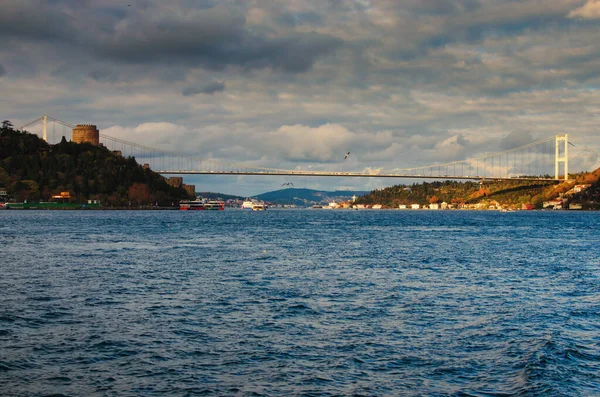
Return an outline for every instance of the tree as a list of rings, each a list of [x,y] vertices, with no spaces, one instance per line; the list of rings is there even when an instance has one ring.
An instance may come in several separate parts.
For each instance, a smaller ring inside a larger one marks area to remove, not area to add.
[[[139,183],[134,183],[128,190],[129,199],[133,202],[137,203],[138,205],[147,204],[150,202],[150,192],[147,184]]]
[[[0,186],[5,186],[9,184],[11,179],[7,172],[2,168],[0,166]]]
[[[2,129],[13,129],[13,123],[8,120],[4,120],[2,123]]]

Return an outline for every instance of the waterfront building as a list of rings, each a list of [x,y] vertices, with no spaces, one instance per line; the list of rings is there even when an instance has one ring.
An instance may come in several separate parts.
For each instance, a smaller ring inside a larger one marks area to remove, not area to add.
[[[576,185],[573,187],[573,191],[574,193],[578,193],[583,191],[590,187],[592,185],[587,184],[584,184],[580,185]]]

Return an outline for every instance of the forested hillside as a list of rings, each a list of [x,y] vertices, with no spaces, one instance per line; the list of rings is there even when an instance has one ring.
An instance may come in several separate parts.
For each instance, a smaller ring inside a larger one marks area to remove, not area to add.
[[[570,175],[570,181],[558,183],[552,182],[517,181],[487,181],[482,184],[478,182],[437,181],[433,182],[416,183],[411,185],[398,185],[373,191],[357,200],[357,204],[380,204],[392,208],[396,208],[401,204],[409,205],[414,203],[422,205],[445,202],[449,204],[461,205],[495,201],[502,205],[517,208],[524,204],[530,204],[537,208],[541,208],[543,202],[565,195],[569,202],[587,204],[589,209],[595,207],[600,195],[600,168],[596,171]],[[577,184],[591,185],[587,190],[577,193],[570,194],[573,188]]]
[[[183,189],[170,187],[162,176],[137,164],[134,158],[125,158],[100,146],[68,142],[64,139],[56,145],[50,145],[36,135],[15,130],[10,122],[4,121],[0,130],[0,186],[6,189],[10,198],[17,201],[44,201],[61,192],[69,191],[73,201],[83,203],[90,199],[99,200],[104,204],[114,206],[155,204],[167,206],[189,197]]]

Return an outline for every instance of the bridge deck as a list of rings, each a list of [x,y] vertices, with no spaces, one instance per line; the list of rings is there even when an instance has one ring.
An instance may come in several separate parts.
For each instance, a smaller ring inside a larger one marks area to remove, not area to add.
[[[339,172],[290,171],[270,171],[266,172],[256,171],[208,171],[172,170],[157,170],[156,173],[174,175],[234,175],[285,176],[322,177],[356,177],[379,178],[404,178],[427,179],[462,180],[500,180],[523,181],[534,181],[561,182],[563,181],[552,178],[528,177],[499,177],[479,175],[467,176],[439,175],[398,174],[394,173],[371,173]]]

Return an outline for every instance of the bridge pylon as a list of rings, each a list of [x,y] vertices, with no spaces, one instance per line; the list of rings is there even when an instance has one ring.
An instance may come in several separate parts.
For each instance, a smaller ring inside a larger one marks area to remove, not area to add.
[[[44,141],[48,142],[47,137],[47,115],[44,115],[42,118],[42,122],[43,128],[42,133],[42,137]]]
[[[559,180],[560,163],[564,164],[564,180],[568,180],[568,134],[562,135],[555,135],[555,179]],[[561,149],[561,145],[563,145],[562,151]]]

